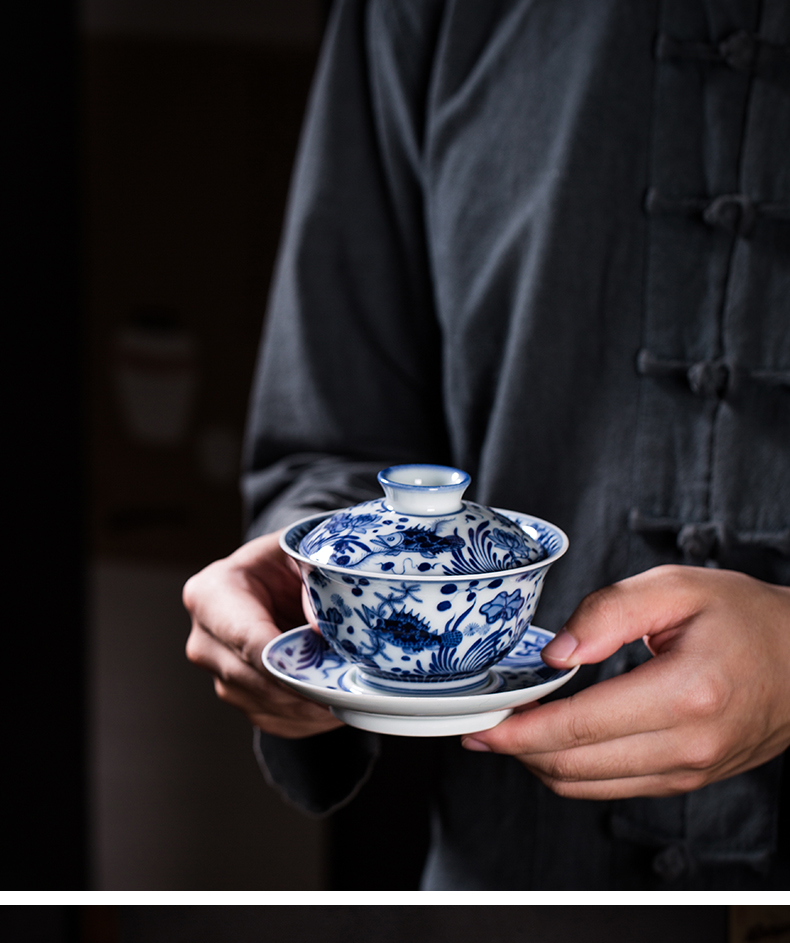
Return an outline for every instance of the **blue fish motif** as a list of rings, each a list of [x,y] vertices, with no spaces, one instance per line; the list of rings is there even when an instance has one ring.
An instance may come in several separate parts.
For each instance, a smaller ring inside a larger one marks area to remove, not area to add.
[[[392,554],[411,552],[416,553],[425,558],[433,557],[444,551],[451,551],[464,547],[465,541],[456,534],[443,536],[436,533],[434,529],[419,527],[413,527],[385,535],[372,538],[371,543],[381,548],[381,552]]]
[[[405,651],[414,653],[438,646],[440,642],[439,636],[435,635],[428,630],[426,622],[418,615],[409,611],[402,610],[398,612],[393,611],[391,615],[387,617],[379,616],[373,626],[373,630],[380,636],[392,642],[400,647]]]

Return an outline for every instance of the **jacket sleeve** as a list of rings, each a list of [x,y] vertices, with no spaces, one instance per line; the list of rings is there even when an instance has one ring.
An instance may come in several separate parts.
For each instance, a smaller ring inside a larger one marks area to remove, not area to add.
[[[385,0],[337,0],[318,67],[299,150],[253,390],[245,448],[243,486],[250,537],[270,532],[316,510],[332,509],[377,496],[376,471],[394,462],[447,461],[447,438],[443,421],[440,335],[435,316],[423,210],[422,136],[431,62],[443,4],[429,0],[410,0],[395,4]],[[256,732],[255,753],[266,776],[290,801],[315,814],[326,813],[349,799],[366,779],[378,752],[377,736],[345,728],[301,741],[287,741]]]
[[[351,800],[368,779],[380,752],[379,735],[344,726],[336,731],[301,740],[286,740],[255,730],[253,745],[256,758],[266,780],[287,802],[316,817],[327,815]]]
[[[321,506],[334,507],[378,493],[374,472],[395,461],[447,461],[447,437],[443,418],[441,337],[434,310],[423,201],[422,132],[440,4],[424,0],[397,3],[340,0],[334,6],[303,129],[252,398],[245,450],[244,494],[255,533]]]

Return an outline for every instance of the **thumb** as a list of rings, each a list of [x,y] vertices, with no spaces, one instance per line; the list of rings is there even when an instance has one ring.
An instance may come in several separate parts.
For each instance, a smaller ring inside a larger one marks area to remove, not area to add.
[[[305,617],[309,625],[314,632],[321,634],[316,612],[315,607],[305,584],[303,583],[301,588],[302,606]]]
[[[663,646],[676,631],[700,610],[702,602],[697,582],[689,567],[661,566],[603,588],[585,597],[562,629],[544,648],[541,654],[544,661],[553,667],[564,668],[600,662],[616,652],[623,645],[647,637]],[[661,646],[648,643],[652,651]]]

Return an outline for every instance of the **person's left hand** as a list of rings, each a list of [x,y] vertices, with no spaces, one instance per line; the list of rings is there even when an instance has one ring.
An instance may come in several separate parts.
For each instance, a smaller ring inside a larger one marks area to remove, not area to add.
[[[493,729],[463,737],[465,748],[514,755],[555,793],[570,798],[599,799],[668,795],[691,791],[767,762],[790,745],[790,588],[771,585],[733,571],[665,565],[600,590],[584,599],[564,628],[543,650],[544,661],[557,668],[600,662],[624,644],[643,637],[654,657],[626,674],[598,683],[570,697],[541,705],[529,704]]]

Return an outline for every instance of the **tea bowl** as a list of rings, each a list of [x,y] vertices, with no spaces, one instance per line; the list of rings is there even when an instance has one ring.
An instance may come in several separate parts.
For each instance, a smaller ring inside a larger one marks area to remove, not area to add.
[[[313,618],[327,642],[338,655],[357,666],[357,682],[374,690],[407,694],[456,694],[480,690],[488,683],[489,669],[512,650],[529,627],[549,568],[566,552],[569,540],[561,529],[537,517],[519,512],[484,507],[461,498],[469,476],[457,469],[440,466],[411,465],[388,468],[378,475],[386,497],[347,509],[310,516],[295,523],[280,536],[281,548],[298,563]]]

